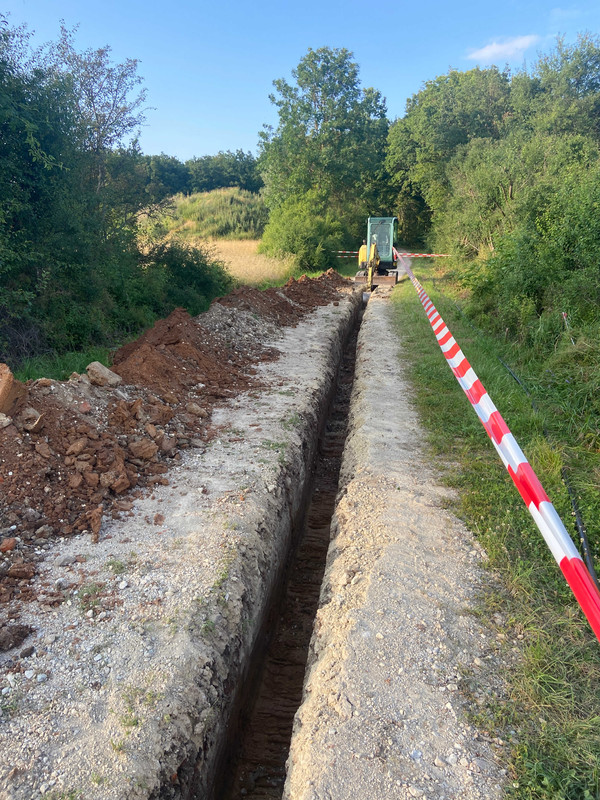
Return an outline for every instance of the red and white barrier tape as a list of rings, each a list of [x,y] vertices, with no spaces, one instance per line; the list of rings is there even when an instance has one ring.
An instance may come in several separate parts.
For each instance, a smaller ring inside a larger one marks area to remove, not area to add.
[[[428,257],[426,258],[435,257],[450,257],[450,254],[425,253],[415,253],[401,252],[398,254],[400,258],[405,257]]]
[[[442,351],[451,369],[481,421],[521,496],[588,620],[596,636],[600,641],[600,594],[564,525],[536,475],[502,417],[425,291],[408,266],[403,265],[415,288]]]

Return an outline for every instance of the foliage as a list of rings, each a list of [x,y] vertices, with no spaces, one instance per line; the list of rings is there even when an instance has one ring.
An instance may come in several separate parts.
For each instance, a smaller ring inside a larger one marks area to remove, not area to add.
[[[341,220],[309,193],[301,197],[289,197],[273,214],[263,236],[260,251],[279,257],[284,257],[288,254],[293,254],[295,266],[301,271],[312,270],[323,271],[337,264],[335,250],[340,249],[344,240]]]
[[[384,158],[388,125],[385,106],[378,90],[360,88],[357,64],[352,61],[352,54],[344,49],[322,48],[316,51],[311,48],[292,73],[296,83],[292,85],[281,79],[273,81],[277,92],[269,97],[278,110],[279,123],[276,129],[266,129],[261,135],[261,151],[259,163],[265,185],[264,196],[271,213],[265,236],[265,248],[270,252],[296,254],[302,263],[307,259],[307,246],[333,241],[352,243],[362,235],[368,213],[382,213],[380,191],[385,184]],[[293,228],[297,234],[290,234],[288,226],[293,223],[296,212],[300,216]],[[319,263],[330,264],[321,251],[317,257]],[[327,208],[327,220],[323,219],[323,210]]]
[[[599,231],[597,223],[600,140],[598,113],[600,109],[600,40],[585,34],[569,47],[560,39],[552,52],[541,57],[530,73],[522,71],[512,76],[494,68],[461,73],[453,71],[430,82],[408,102],[406,116],[391,126],[387,164],[398,190],[398,215],[405,228],[422,232],[433,251],[453,253],[456,272],[471,297],[470,310],[482,324],[548,352],[556,347],[565,330],[561,314],[566,311],[574,339],[597,337]]]
[[[208,155],[187,161],[185,166],[189,173],[188,190],[193,193],[206,192],[221,188],[238,187],[243,190],[256,193],[261,189],[263,183],[258,171],[256,160],[252,154],[238,149],[235,153],[228,151],[221,151],[212,157]]]
[[[173,232],[185,239],[197,238],[248,239],[256,239],[262,235],[268,216],[267,209],[260,195],[233,187],[228,189],[218,189],[210,192],[198,193],[187,196],[180,194],[172,198],[172,205],[161,214],[149,219],[144,227],[155,236],[164,236]]]
[[[180,245],[145,245],[141,251],[138,231],[140,218],[159,215],[172,188],[183,184],[185,167],[175,159],[142,156],[134,137],[143,119],[144,96],[135,59],[114,65],[108,47],[77,53],[73,43],[74,34],[63,27],[59,41],[31,55],[27,30],[0,26],[0,359],[15,365],[29,357],[113,344],[124,336],[131,335],[180,304],[199,311],[230,284],[222,265],[214,262],[204,249],[195,254]]]

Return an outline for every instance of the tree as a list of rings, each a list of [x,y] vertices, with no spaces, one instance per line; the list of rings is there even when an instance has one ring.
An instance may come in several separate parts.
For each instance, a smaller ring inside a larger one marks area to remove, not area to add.
[[[240,149],[235,152],[221,151],[213,156],[208,155],[198,158],[194,158],[185,163],[190,174],[189,183],[191,192],[205,192],[220,188],[228,188],[237,186],[241,189],[257,193],[263,185],[262,180],[258,172],[256,160],[250,152],[246,153]]]
[[[130,144],[145,119],[142,107],[146,98],[146,89],[138,89],[143,79],[137,74],[138,60],[128,59],[119,65],[111,62],[111,49],[108,45],[95,50],[89,49],[80,54],[75,48],[73,40],[76,29],[68,30],[62,23],[59,41],[49,46],[44,63],[46,69],[69,83],[82,147],[94,155],[96,161],[97,179],[97,190],[100,191],[105,175],[105,155],[117,146]]]
[[[505,119],[510,110],[510,85],[508,75],[493,67],[485,70],[477,68],[464,73],[456,70],[426,83],[424,88],[407,101],[406,116],[395,123],[390,130],[389,143],[388,168],[399,189],[406,197],[422,197],[432,211],[441,210],[449,196],[449,184],[445,168],[459,148],[474,139],[487,138],[498,139],[502,134]]]
[[[304,202],[306,206],[305,220],[322,213],[323,208],[327,208],[331,219],[338,218],[341,223],[339,236],[357,235],[359,220],[362,228],[369,212],[380,211],[377,198],[378,190],[385,175],[384,162],[388,126],[385,104],[379,92],[372,88],[361,89],[357,65],[352,59],[352,53],[345,49],[323,48],[309,51],[293,72],[295,86],[282,79],[273,82],[277,92],[269,97],[278,110],[279,123],[276,129],[262,131],[259,163],[265,186],[265,199],[271,210],[271,225],[282,228],[276,218],[280,208],[288,209]],[[288,253],[292,244],[288,238],[285,246]]]

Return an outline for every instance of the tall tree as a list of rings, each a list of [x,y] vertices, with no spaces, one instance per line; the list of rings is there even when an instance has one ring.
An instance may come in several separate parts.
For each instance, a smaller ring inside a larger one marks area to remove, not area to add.
[[[345,49],[322,48],[317,50],[310,50],[291,73],[296,82],[292,85],[282,78],[273,82],[277,92],[269,97],[278,110],[279,123],[276,129],[267,129],[261,133],[260,165],[265,186],[265,197],[272,213],[270,225],[282,231],[285,227],[276,215],[298,216],[299,206],[304,205],[309,213],[300,215],[308,224],[311,216],[323,216],[325,209],[332,220],[337,217],[341,224],[341,230],[352,231],[356,236],[358,220],[378,209],[377,191],[384,173],[384,161],[388,125],[384,100],[376,89],[360,87],[358,66],[353,60],[352,53]],[[292,245],[288,237],[285,247],[288,251]]]

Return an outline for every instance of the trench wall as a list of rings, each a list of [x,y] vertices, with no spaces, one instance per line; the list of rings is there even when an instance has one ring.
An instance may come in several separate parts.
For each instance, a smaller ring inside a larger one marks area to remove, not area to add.
[[[347,340],[357,321],[363,294],[357,289],[337,305],[317,310],[307,321],[285,333],[280,360],[264,369],[264,376],[272,385],[248,403],[248,398],[214,414],[213,423],[226,425],[240,433],[248,425],[259,425],[266,456],[259,483],[253,488],[253,513],[232,523],[234,535],[228,558],[227,575],[197,619],[192,620],[189,628],[192,639],[197,630],[204,631],[199,671],[189,677],[197,687],[197,701],[189,711],[192,735],[189,739],[183,737],[162,763],[160,785],[151,797],[211,798],[219,787],[228,743],[237,736],[236,716],[247,691],[251,691],[252,667],[265,647],[270,616],[277,613],[277,600],[311,485],[311,472],[320,433],[333,396],[339,363]],[[245,461],[254,457],[237,441],[235,456],[237,476],[246,474]],[[180,789],[174,793],[172,775],[176,770]],[[210,635],[206,635],[207,620],[214,624]],[[207,637],[212,647],[204,651]]]
[[[354,387],[330,548],[310,649],[302,703],[295,718],[283,800],[331,800],[429,797],[489,800],[502,796],[503,775],[500,760],[483,736],[466,719],[470,701],[491,691],[488,666],[494,667],[490,637],[471,613],[484,578],[479,566],[483,555],[470,534],[444,507],[450,495],[426,461],[426,443],[410,400],[411,390],[402,373],[401,334],[394,326],[388,293],[374,293],[368,303],[359,334]]]

